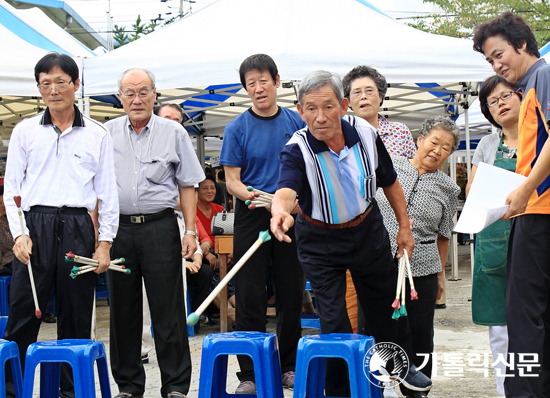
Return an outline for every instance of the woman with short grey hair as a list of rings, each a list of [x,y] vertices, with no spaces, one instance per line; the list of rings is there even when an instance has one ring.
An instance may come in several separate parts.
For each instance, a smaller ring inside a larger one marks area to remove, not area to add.
[[[435,116],[424,121],[420,129],[415,157],[411,159],[400,156],[390,155],[406,198],[408,215],[412,225],[412,233],[415,240],[415,247],[410,261],[416,290],[418,294],[418,300],[410,300],[410,284],[406,281],[406,303],[415,356],[411,360],[417,367],[424,363],[426,355],[430,355],[428,362],[422,371],[431,378],[433,346],[433,325],[435,305],[443,290],[443,268],[447,256],[451,234],[454,225],[453,217],[456,213],[460,188],[444,173],[439,169],[457,147],[459,142],[459,130],[454,122],[444,116]],[[378,190],[376,198],[390,237],[393,252],[397,251],[395,239],[399,229],[397,221],[390,205],[382,190]],[[417,398],[426,397],[428,393],[421,393],[408,390],[401,385],[404,396]]]

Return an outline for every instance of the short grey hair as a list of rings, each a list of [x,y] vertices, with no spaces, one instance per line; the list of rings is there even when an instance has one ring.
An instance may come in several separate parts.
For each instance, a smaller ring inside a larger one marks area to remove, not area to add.
[[[140,68],[132,68],[124,71],[118,78],[117,85],[118,83],[118,88],[121,92],[122,90],[122,81],[125,76],[130,72],[135,71],[142,71],[146,73],[150,79],[152,83],[152,85],[151,90],[155,88],[155,75],[150,71],[146,69]]]
[[[342,103],[344,96],[342,81],[338,74],[326,71],[320,70],[309,73],[300,84],[298,94],[298,101],[301,107],[303,104],[303,97],[310,92],[320,89],[328,85],[332,88],[335,93],[340,104]]]
[[[454,139],[455,138],[451,153],[457,150],[460,140],[460,131],[457,125],[450,118],[443,116],[434,116],[425,120],[422,124],[419,130],[418,135],[420,137],[425,138],[431,134],[434,129],[442,129],[454,135]]]

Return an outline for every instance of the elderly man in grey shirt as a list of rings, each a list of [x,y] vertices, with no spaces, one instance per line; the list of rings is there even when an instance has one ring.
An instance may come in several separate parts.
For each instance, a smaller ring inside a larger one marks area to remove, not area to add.
[[[196,249],[195,230],[196,207],[193,186],[205,178],[186,131],[177,122],[155,116],[152,110],[156,99],[155,78],[151,72],[141,69],[131,69],[124,72],[118,79],[119,93],[126,115],[104,124],[113,138],[116,175],[120,206],[120,228],[113,245],[113,257],[125,257],[127,266],[132,272],[128,275],[111,272],[109,276],[111,307],[110,341],[112,374],[121,391],[115,398],[144,397],[145,374],[141,358],[142,305],[142,278],[145,285],[151,313],[155,344],[162,382],[161,393],[163,398],[185,397],[189,389],[191,374],[191,363],[185,316],[181,258],[190,258]],[[179,196],[187,231],[181,241],[174,210]]]

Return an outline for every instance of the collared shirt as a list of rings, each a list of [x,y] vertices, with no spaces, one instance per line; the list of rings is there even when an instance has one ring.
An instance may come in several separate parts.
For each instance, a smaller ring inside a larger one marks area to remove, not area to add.
[[[32,206],[39,205],[58,207],[83,207],[92,212],[99,200],[99,240],[113,241],[118,228],[118,201],[113,160],[113,146],[110,135],[102,125],[84,115],[75,107],[75,117],[72,126],[58,135],[59,129],[52,122],[49,110],[26,119],[17,124],[12,133],[8,150],[5,181],[5,201],[10,228],[14,239],[21,234],[20,223],[13,197],[19,194],[22,198],[22,209],[27,212]]]
[[[392,155],[391,157],[406,199],[409,219],[413,221],[412,234],[415,241],[415,246],[411,260],[411,268],[414,277],[430,275],[441,271],[442,266],[437,244],[438,234],[450,239],[452,230],[454,225],[453,218],[457,211],[459,188],[451,178],[439,170],[432,173],[425,173],[419,175],[418,170],[405,157]],[[400,228],[392,208],[382,189],[378,190],[376,198],[388,232],[393,253],[397,252],[397,244],[396,237]]]
[[[244,112],[228,124],[225,129],[220,157],[220,164],[240,168],[240,178],[243,184],[252,186],[257,189],[270,193],[275,192],[278,177],[279,165],[278,157],[280,152],[295,131],[302,129],[305,125],[298,113],[280,106],[275,115],[268,117],[259,116],[250,109]]]
[[[393,155],[403,156],[409,158],[413,158],[416,153],[416,147],[411,133],[409,129],[405,124],[396,122],[390,122],[381,115],[378,115],[378,120],[379,124],[378,128],[378,132],[388,152]]]
[[[518,128],[518,145],[516,173],[528,176],[538,160],[541,151],[549,137],[548,122],[550,122],[550,67],[542,57],[532,65],[518,83],[523,92],[523,99],[521,104]],[[548,176],[536,189],[530,197],[526,210],[524,214],[550,214],[550,176]]]
[[[134,130],[127,115],[107,122],[105,126],[109,131],[113,140],[116,178],[118,190],[121,214],[129,215],[158,213],[168,208],[175,208],[179,194],[178,187],[190,187],[204,180],[205,176],[194,150],[188,134],[181,125],[171,120],[159,117],[153,114],[148,123],[138,135]]]
[[[329,149],[325,142],[317,140],[309,131],[307,127],[295,133],[279,156],[281,164],[278,188],[289,188],[298,193],[300,207],[304,213],[317,220],[332,224],[345,223],[364,212],[375,194],[377,185],[384,187],[392,185],[397,178],[391,161],[382,141],[372,126],[362,119],[347,115],[342,119],[341,124],[345,142],[345,148],[338,154]]]

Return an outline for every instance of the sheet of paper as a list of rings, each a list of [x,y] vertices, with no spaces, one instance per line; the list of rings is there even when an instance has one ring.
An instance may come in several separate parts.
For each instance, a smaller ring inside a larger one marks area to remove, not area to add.
[[[502,217],[506,212],[508,207],[505,203],[506,198],[510,193],[521,185],[525,181],[526,177],[485,163],[479,163],[472,186],[460,217],[454,229],[455,232],[466,233],[477,233],[479,232]]]

